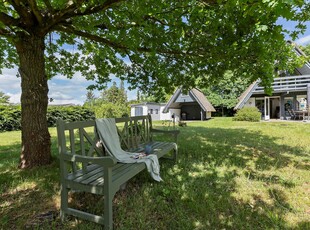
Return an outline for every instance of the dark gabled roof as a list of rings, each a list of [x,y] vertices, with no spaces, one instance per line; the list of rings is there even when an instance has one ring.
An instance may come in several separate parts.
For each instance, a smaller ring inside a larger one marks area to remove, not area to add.
[[[212,105],[207,99],[203,93],[199,90],[195,88],[189,91],[189,95],[199,104],[201,108],[205,111],[215,112],[216,111]],[[174,108],[179,107],[180,103],[175,101],[178,99],[182,92],[182,88],[178,88],[173,95],[169,100],[167,104],[163,110],[163,113],[167,113],[168,112],[170,108]]]
[[[207,99],[203,93],[199,90],[195,88],[191,90],[190,93],[194,96],[196,100],[204,111],[216,112],[214,111],[216,111],[214,107],[212,105]]]

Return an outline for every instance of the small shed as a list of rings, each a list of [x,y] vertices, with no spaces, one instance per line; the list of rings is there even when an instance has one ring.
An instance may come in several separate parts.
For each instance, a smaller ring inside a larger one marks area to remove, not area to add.
[[[187,92],[186,93],[182,92],[182,88],[178,88],[175,92],[166,105],[163,110],[163,113],[167,113],[171,110],[180,110],[180,119],[183,120],[206,120],[211,118],[211,112],[215,112],[216,111],[212,105],[207,99],[205,95],[198,89],[194,88]]]
[[[139,116],[151,114],[152,120],[172,120],[172,114],[176,114],[180,113],[176,110],[172,110],[168,112],[170,113],[163,113],[163,110],[166,105],[165,103],[145,102],[141,102],[143,103],[133,104],[131,106],[131,116]]]

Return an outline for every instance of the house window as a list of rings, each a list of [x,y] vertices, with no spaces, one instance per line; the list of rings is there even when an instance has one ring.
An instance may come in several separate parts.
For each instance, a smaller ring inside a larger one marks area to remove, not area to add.
[[[149,114],[153,114],[153,109],[149,109]]]
[[[306,110],[307,102],[306,95],[297,95],[297,104],[296,109],[299,110]]]
[[[143,108],[141,107],[135,107],[135,116],[139,116],[143,115]]]
[[[155,114],[158,114],[158,109],[155,109]]]

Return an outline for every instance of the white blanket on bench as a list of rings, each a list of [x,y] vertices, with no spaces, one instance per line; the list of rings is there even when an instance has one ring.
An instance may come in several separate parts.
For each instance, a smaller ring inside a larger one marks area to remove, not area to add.
[[[134,156],[140,153],[133,153],[124,151],[121,147],[119,138],[116,127],[115,118],[106,118],[104,119],[96,119],[96,126],[98,134],[105,147],[110,155],[114,156],[119,162],[124,163],[145,163],[148,171],[154,180],[158,181],[162,180],[159,173],[160,172],[160,168],[157,156],[153,154],[148,155],[138,159],[134,159]]]

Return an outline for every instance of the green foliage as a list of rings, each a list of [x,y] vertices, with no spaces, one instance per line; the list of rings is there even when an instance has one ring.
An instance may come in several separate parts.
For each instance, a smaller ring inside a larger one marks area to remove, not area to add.
[[[225,107],[229,109],[234,107],[237,103],[238,102],[238,98],[241,94],[247,88],[250,83],[248,79],[245,79],[240,77],[236,77],[233,72],[229,71],[228,70],[221,78],[216,81],[213,82],[213,84],[203,90],[203,91],[212,105],[216,107]]]
[[[4,103],[5,104],[9,103],[9,99],[10,97],[9,96],[4,94],[4,93],[0,91],[0,104]]]
[[[125,90],[123,81],[121,81],[119,88],[114,81],[111,87],[103,90],[100,98],[96,98],[93,96],[87,100],[86,101],[84,105],[85,106],[91,110],[94,111],[96,117],[98,118],[117,117],[121,117],[128,116],[130,113],[130,109],[128,105],[127,98],[127,93]],[[91,96],[88,92],[88,97]]]
[[[94,107],[94,110],[96,118],[106,118],[119,117],[123,117],[128,116],[130,111],[129,112],[128,106],[114,104],[110,102],[103,102],[103,103]]]
[[[169,100],[172,95],[173,94],[170,94],[166,93],[164,87],[161,87],[152,92],[147,90],[144,94],[143,91],[136,97],[140,99],[138,100],[141,102],[152,102],[161,103],[165,103]]]
[[[304,52],[307,57],[307,60],[310,61],[310,42],[308,45],[304,46],[302,46],[300,47],[303,52]]]
[[[19,63],[15,47],[18,41],[23,41],[22,37],[30,33],[33,37],[44,36],[46,43],[46,72],[49,78],[59,73],[70,78],[78,71],[89,80],[96,80],[98,88],[106,84],[111,74],[126,80],[134,87],[138,87],[143,90],[156,93],[162,87],[171,93],[175,87],[182,86],[190,88],[195,87],[197,76],[201,84],[207,84],[211,82],[204,76],[209,76],[213,79],[221,78],[226,70],[237,70],[239,76],[253,80],[261,77],[265,86],[270,86],[275,68],[281,69],[294,65],[295,55],[285,41],[284,33],[289,34],[294,37],[305,30],[304,22],[308,20],[308,11],[310,3],[306,1],[251,1],[243,0],[219,1],[193,1],[189,0],[177,1],[151,0],[134,1],[55,1],[34,1],[30,4],[22,4],[22,7],[16,7],[15,3],[0,3],[0,8],[3,15],[0,19],[0,67],[7,67]],[[299,21],[294,32],[286,31],[276,22],[280,17],[290,20]],[[38,22],[38,30],[32,30],[32,25]],[[71,46],[73,51],[68,50],[67,45]]]
[[[48,126],[51,127],[55,126],[58,119],[61,119],[68,122],[79,121],[92,120],[95,118],[94,113],[87,108],[79,106],[50,106],[48,107],[47,118]]]
[[[101,95],[101,99],[104,101],[102,102],[107,102],[119,105],[125,105],[127,102],[127,94],[125,90],[123,80],[118,88],[116,82],[113,82],[112,86],[110,88],[103,90],[102,94]]]
[[[21,126],[21,110],[19,106],[1,106],[0,104],[0,132],[3,131],[7,131],[20,130]]]
[[[88,109],[84,107],[78,106],[71,106],[67,107],[63,106],[49,106],[47,114],[47,121],[49,127],[55,126],[57,119],[61,119],[69,122],[76,121],[91,120],[95,118],[94,113]],[[0,131],[6,131],[21,130],[21,110],[20,106],[0,106]]]
[[[261,114],[257,108],[255,107],[245,107],[241,109],[237,111],[237,112],[233,118],[234,121],[242,121],[259,122],[261,119]]]

